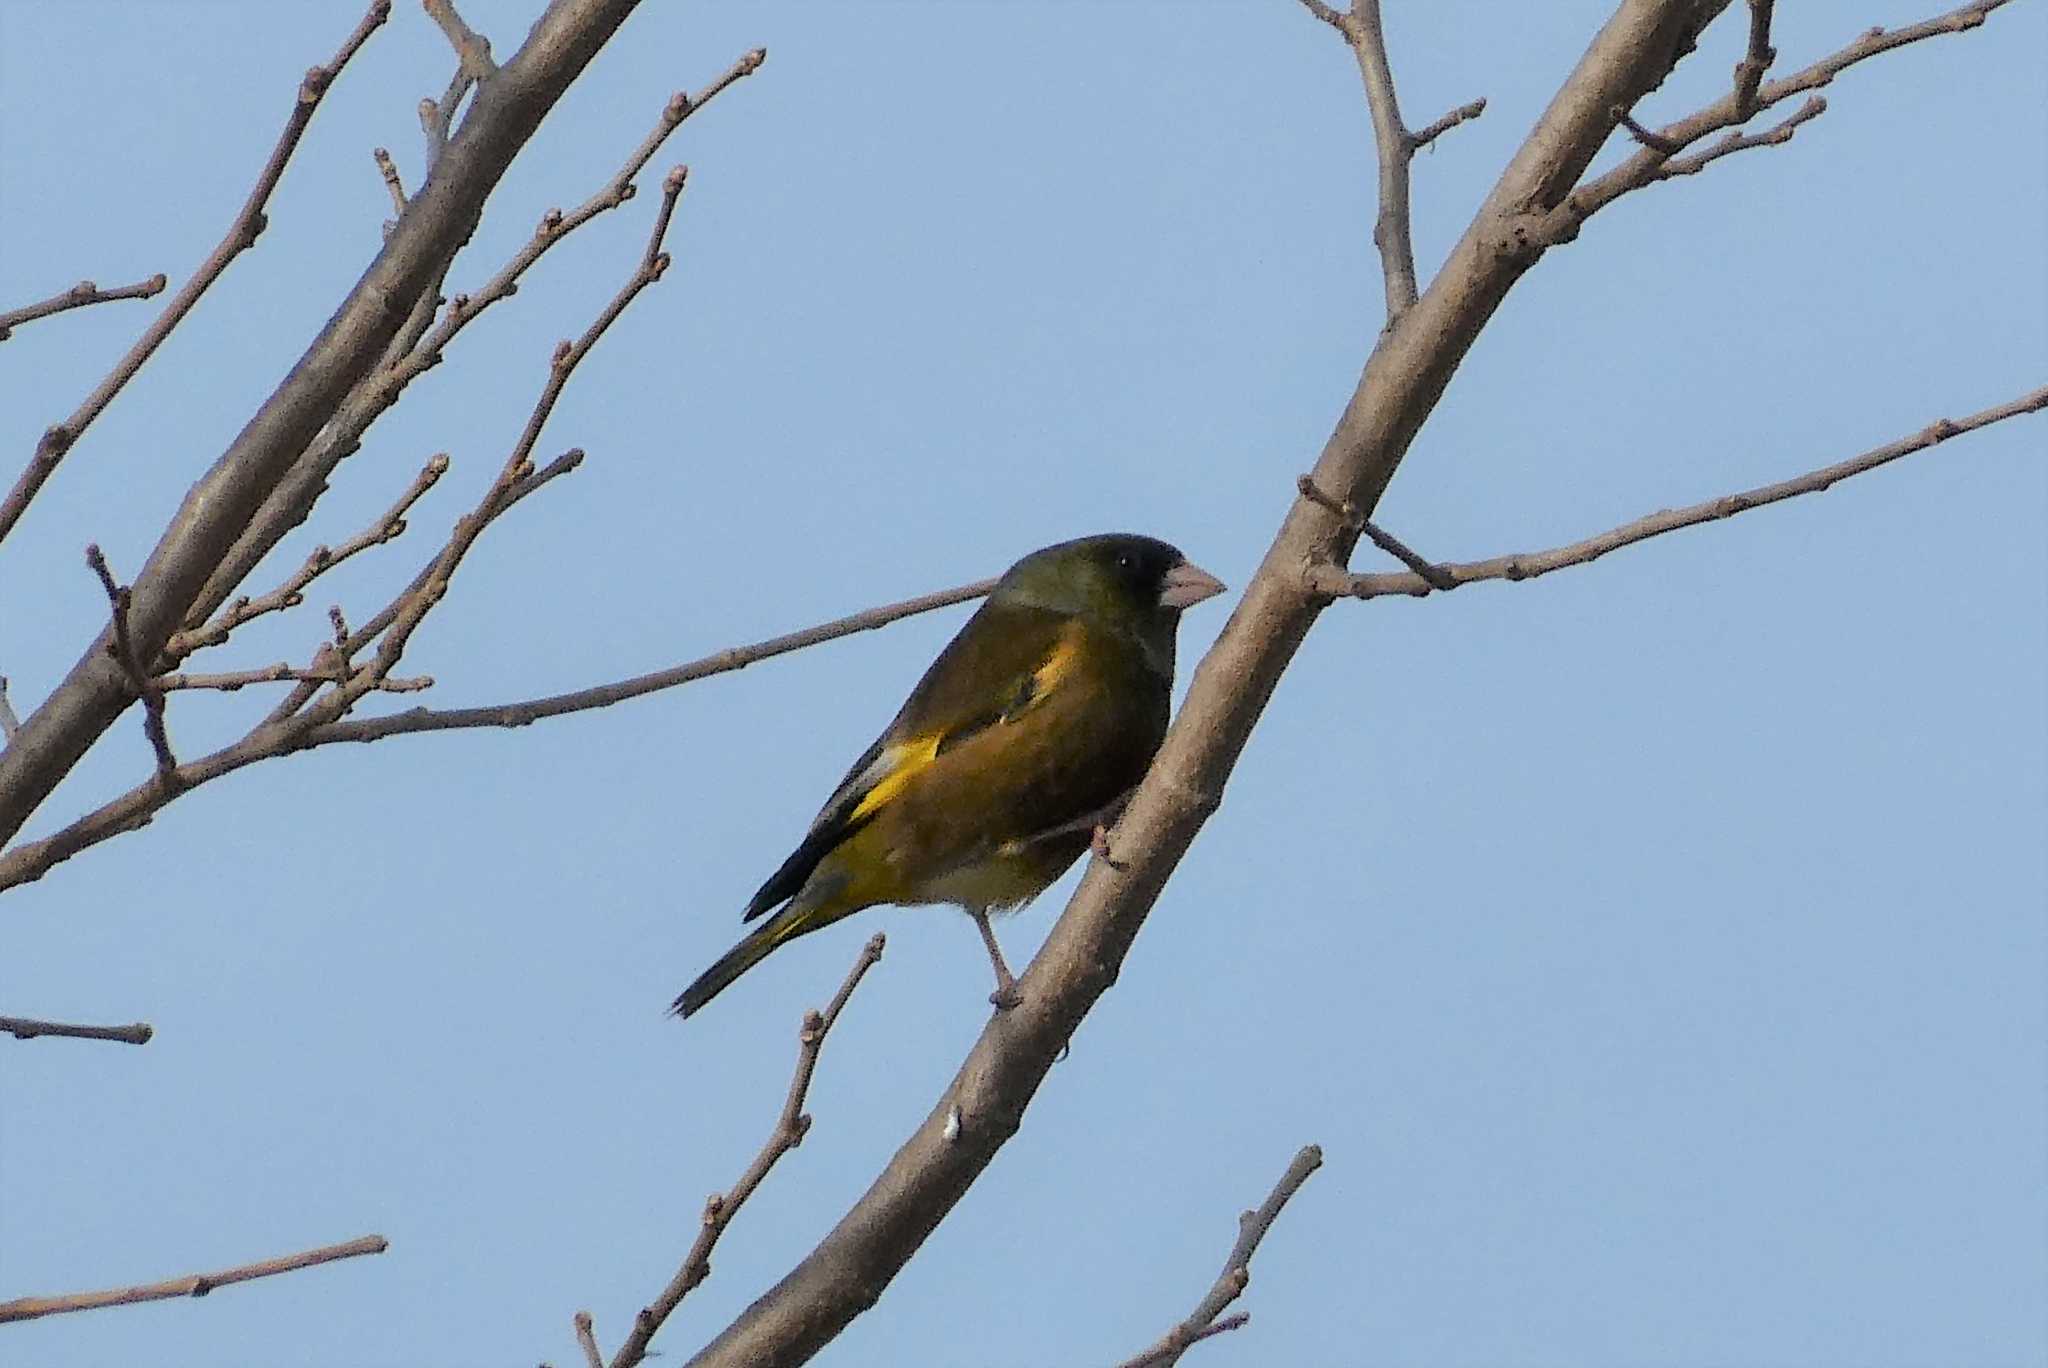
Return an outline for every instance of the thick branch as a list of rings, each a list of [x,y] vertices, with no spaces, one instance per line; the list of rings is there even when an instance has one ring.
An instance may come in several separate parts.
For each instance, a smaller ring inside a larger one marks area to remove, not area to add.
[[[153,1036],[153,1028],[145,1022],[119,1026],[103,1026],[70,1024],[23,1018],[0,1016],[0,1032],[25,1040],[41,1037],[53,1037],[108,1041],[138,1045],[146,1044]]]
[[[1321,1147],[1311,1144],[1299,1151],[1260,1208],[1241,1213],[1239,1234],[1214,1284],[1189,1316],[1147,1350],[1121,1364],[1118,1368],[1172,1368],[1190,1346],[1227,1328],[1240,1328],[1248,1318],[1241,1315],[1218,1321],[1225,1310],[1250,1284],[1250,1260],[1281,1210],[1314,1171],[1322,1165]]]
[[[372,1235],[343,1243],[207,1274],[190,1275],[157,1283],[101,1291],[15,1299],[0,1303],[0,1323],[28,1320],[50,1315],[174,1298],[204,1296],[220,1287],[358,1256],[385,1252],[389,1245],[382,1236]]]
[[[186,619],[208,578],[345,396],[375,367],[419,300],[477,220],[486,198],[539,123],[635,5],[633,0],[555,0],[536,23],[518,54],[485,84],[464,124],[376,258],[306,352],[184,502],[135,582],[130,625],[139,657],[151,662]],[[128,704],[122,669],[105,655],[105,631],[82,652],[66,679],[32,715],[0,757],[0,843],[13,838],[27,818]]]
[[[310,68],[301,81],[290,116],[257,181],[220,242],[128,352],[68,418],[45,431],[21,476],[0,505],[0,541],[5,539],[65,455],[236,257],[252,245],[268,223],[263,209],[328,88],[354,54],[390,14],[390,0],[376,0],[328,65]]]
[[[872,1186],[814,1251],[693,1361],[723,1368],[778,1368],[803,1362],[873,1302],[1020,1125],[1024,1110],[1078,1024],[1115,977],[1140,926],[1176,864],[1221,799],[1222,787],[1281,674],[1324,604],[1302,584],[1301,565],[1346,557],[1359,533],[1333,512],[1305,498],[1296,502],[1218,642],[1196,670],[1190,692],[1153,766],[1117,826],[1115,864],[1097,859],[1020,985],[1021,1001],[994,1016],[950,1085]],[[1517,248],[1512,226],[1562,199],[1612,130],[1611,108],[1631,106],[1662,79],[1721,0],[1625,0],[1537,124],[1439,273],[1398,327],[1385,331],[1313,475],[1317,486],[1368,513],[1480,328],[1540,252]]]
[[[168,277],[160,273],[135,284],[102,291],[92,280],[86,280],[45,300],[11,310],[0,310],[0,341],[8,341],[14,328],[23,323],[75,309],[107,302],[154,297],[166,287]]]
[[[711,1251],[732,1220],[780,1158],[801,1143],[811,1127],[811,1117],[802,1110],[824,1040],[862,978],[884,953],[885,935],[877,933],[869,939],[824,1012],[807,1012],[800,1028],[798,1063],[772,1133],[729,1193],[712,1195],[706,1202],[699,1232],[676,1274],[656,1300],[637,1314],[634,1326],[612,1361],[611,1368],[633,1368],[645,1359],[651,1339],[682,1299],[709,1275]]]
[[[1563,568],[1588,564],[1611,551],[1661,535],[1829,488],[1834,484],[2002,420],[2048,409],[2048,386],[1959,420],[1940,419],[1914,434],[1800,476],[1675,509],[1662,510],[1569,545],[1466,563],[1434,564],[1405,573],[1353,574],[1328,563],[1310,568],[1306,582],[1314,592],[1328,596],[1366,599],[1395,595],[1417,597],[1479,581],[1531,579]]]

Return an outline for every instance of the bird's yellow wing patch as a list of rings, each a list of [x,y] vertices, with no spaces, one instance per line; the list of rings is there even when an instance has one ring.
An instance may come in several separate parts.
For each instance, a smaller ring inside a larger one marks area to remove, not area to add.
[[[937,755],[944,738],[942,734],[935,733],[886,746],[871,769],[877,776],[868,790],[848,815],[848,823],[861,821],[886,804],[912,782],[917,774],[930,765]]]
[[[1080,663],[1081,647],[1078,631],[1063,631],[1045,659],[1030,675],[1021,678],[1002,710],[954,728],[920,735],[886,746],[855,782],[868,784],[865,792],[846,816],[846,823],[859,823],[881,809],[905,789],[946,750],[987,729],[1017,720],[1055,691]]]

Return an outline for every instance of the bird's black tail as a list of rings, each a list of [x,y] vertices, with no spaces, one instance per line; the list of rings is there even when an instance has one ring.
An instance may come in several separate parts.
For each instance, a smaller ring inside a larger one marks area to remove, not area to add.
[[[839,898],[845,882],[843,878],[822,880],[807,888],[766,921],[759,925],[694,981],[672,1004],[672,1014],[686,1019],[780,945],[796,937],[833,923],[857,909]]]

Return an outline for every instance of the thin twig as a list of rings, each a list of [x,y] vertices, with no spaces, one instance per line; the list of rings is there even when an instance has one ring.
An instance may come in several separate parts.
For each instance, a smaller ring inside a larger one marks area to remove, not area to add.
[[[20,727],[20,722],[13,710],[8,698],[8,678],[0,674],[0,744],[11,741]]]
[[[165,704],[163,692],[149,676],[138,656],[129,630],[129,613],[132,594],[131,587],[118,584],[100,547],[95,543],[86,547],[86,561],[99,579],[109,600],[114,638],[110,649],[127,674],[130,686],[144,705],[144,729],[156,756],[159,785],[172,784],[177,768],[177,761],[169,742],[164,720]]]
[[[224,643],[235,629],[253,618],[300,605],[305,588],[315,579],[360,552],[396,539],[407,529],[406,513],[449,469],[449,458],[444,452],[431,457],[391,507],[371,525],[336,548],[316,546],[301,567],[277,588],[256,598],[238,597],[207,625],[175,633],[165,647],[165,661],[181,660],[200,649]]]
[[[665,177],[661,204],[641,258],[634,272],[578,339],[559,343],[551,359],[548,377],[501,472],[470,515],[458,520],[445,545],[423,573],[425,578],[392,603],[388,627],[360,631],[337,648],[345,662],[381,633],[376,658],[368,673],[370,682],[388,677],[399,661],[413,632],[446,593],[449,582],[482,531],[519,497],[514,491],[524,484],[530,489],[544,473],[535,469],[530,455],[573,372],[614,322],[643,290],[661,279],[672,259],[661,247],[673,213],[687,180],[686,168],[678,166]],[[563,470],[574,468],[583,454],[576,450],[556,463]],[[342,711],[352,702],[346,687],[336,692]],[[312,721],[332,721],[339,713]]]
[[[426,166],[430,172],[449,142],[456,112],[468,94],[496,73],[497,67],[491,56],[489,41],[470,28],[455,11],[451,0],[422,0],[423,8],[442,30],[457,55],[457,66],[440,102],[427,97],[420,102],[419,117],[426,140]]]
[[[1299,1151],[1264,1202],[1256,1209],[1241,1213],[1239,1234],[1214,1284],[1189,1316],[1143,1353],[1123,1362],[1118,1368],[1171,1368],[1193,1343],[1244,1323],[1240,1318],[1231,1326],[1218,1319],[1249,1285],[1251,1258],[1282,1209],[1315,1170],[1322,1165],[1321,1147],[1311,1144]]]
[[[1338,11],[1321,0],[1302,0],[1305,7],[1316,18],[1336,29],[1353,51],[1361,75],[1374,132],[1378,164],[1378,212],[1372,237],[1380,253],[1385,286],[1387,323],[1390,328],[1419,296],[1413,253],[1410,202],[1410,166],[1417,151],[1459,123],[1478,117],[1486,105],[1483,99],[1460,107],[1416,134],[1403,123],[1386,47],[1378,0],[1353,0],[1348,11]]]
[[[456,293],[436,323],[427,299],[420,301],[426,308],[395,341],[387,363],[368,376],[341,404],[319,439],[307,449],[209,578],[186,622],[191,627],[224,603],[286,533],[306,519],[335,468],[358,448],[365,431],[397,402],[411,382],[441,362],[448,344],[492,305],[515,294],[526,271],[573,230],[634,197],[634,180],[678,126],[720,93],[760,67],[766,58],[766,49],[754,49],[743,56],[695,97],[681,91],[670,96],[653,128],[615,174],[580,206],[566,213],[550,208],[531,236],[498,271],[472,293]]]
[[[752,664],[984,596],[996,583],[990,579],[868,610],[746,646],[735,647],[654,673],[570,693],[479,708],[441,711],[414,709],[389,716],[319,724],[299,731],[288,717],[274,719],[229,746],[179,766],[174,790],[184,792],[260,761],[337,742],[370,742],[394,735],[480,727],[519,727],[544,718],[593,709],[744,668]],[[0,890],[35,880],[79,852],[148,822],[176,793],[160,790],[153,779],[112,799],[46,838],[22,843],[0,854]]]
[[[1839,50],[1782,79],[1761,82],[1749,99],[1739,99],[1739,89],[1654,132],[1654,141],[1611,170],[1576,187],[1556,207],[1517,224],[1512,235],[1524,249],[1545,247],[1573,240],[1589,217],[1624,195],[1654,182],[1689,173],[1731,152],[1790,141],[1784,124],[1767,135],[1724,141],[1684,170],[1665,171],[1670,155],[1661,148],[1683,149],[1710,135],[1745,122],[1757,112],[1800,94],[1829,85],[1841,72],[1868,59],[1926,39],[1973,30],[2011,0],[1977,0],[1914,25],[1889,31],[1873,27]],[[1792,128],[1820,113],[1824,104],[1787,121]],[[1755,13],[1752,9],[1752,41],[1756,38]]]
[[[451,0],[423,0],[423,8],[442,30],[456,53],[458,59],[476,82],[480,83],[496,73],[497,67],[492,57],[490,41],[469,27],[456,10]]]
[[[145,1022],[119,1026],[98,1026],[61,1023],[34,1019],[0,1016],[0,1032],[25,1040],[41,1037],[54,1037],[108,1041],[138,1045],[146,1044],[153,1036],[153,1028]]]
[[[159,273],[143,281],[103,291],[92,280],[85,280],[43,301],[0,312],[0,341],[8,340],[14,327],[23,323],[71,310],[105,302],[152,297],[166,288],[167,276]]]
[[[343,683],[347,675],[334,669],[321,670],[280,662],[269,666],[214,673],[182,672],[159,675],[152,681],[157,688],[165,692],[181,690],[209,690],[234,693],[247,686],[266,683],[291,682],[319,685]],[[406,678],[384,678],[373,682],[372,691],[399,693],[421,692],[434,686],[435,681],[430,675]]]
[[[174,1298],[204,1296],[220,1287],[353,1257],[385,1252],[389,1245],[382,1236],[370,1235],[352,1241],[206,1274],[196,1274],[152,1284],[100,1291],[40,1297],[26,1297],[0,1303],[0,1323],[29,1320],[49,1315]]]
[[[388,149],[376,146],[373,150],[373,158],[392,201],[395,216],[403,216],[407,201],[399,171]]]
[[[878,932],[868,940],[824,1012],[807,1011],[800,1028],[798,1060],[784,1104],[767,1140],[731,1191],[707,1198],[699,1232],[677,1272],[655,1301],[640,1311],[629,1334],[612,1361],[611,1368],[633,1368],[645,1358],[652,1337],[684,1297],[709,1275],[711,1251],[734,1217],[782,1156],[799,1145],[811,1127],[811,1117],[802,1110],[823,1042],[864,975],[883,956],[885,936]]]
[[[0,506],[0,541],[5,539],[54,470],[90,424],[106,408],[235,258],[252,245],[267,223],[264,208],[320,102],[345,65],[390,14],[390,0],[375,0],[328,64],[308,69],[299,85],[290,116],[254,186],[217,246],[122,359],[68,418],[44,431],[26,468]]]
[[[573,1319],[577,1340],[585,1358],[586,1368],[605,1368],[603,1357],[595,1338],[593,1317],[588,1310],[578,1310]]]
[[[1668,533],[1828,488],[1840,481],[2004,419],[2048,409],[2048,386],[2011,401],[1958,420],[1941,419],[1914,434],[1801,476],[1672,510],[1663,510],[1574,543],[1537,552],[1521,553],[1473,562],[1432,565],[1430,577],[1415,572],[1392,574],[1351,574],[1336,566],[1317,566],[1309,572],[1309,587],[1320,595],[1366,599],[1395,595],[1418,597],[1470,583],[1489,580],[1520,581],[1591,562],[1613,550]]]
[[[1748,0],[1750,24],[1747,48],[1744,56],[1736,65],[1733,76],[1735,113],[1739,121],[1745,120],[1756,111],[1757,92],[1763,77],[1778,54],[1770,43],[1770,37],[1774,0]]]
[[[1652,180],[1661,180],[1695,174],[1712,162],[1730,154],[1751,148],[1781,144],[1790,141],[1799,126],[1826,112],[1828,102],[1821,95],[1810,96],[1799,109],[1782,121],[1761,133],[1730,132],[1711,146],[1697,153],[1671,159],[1655,170]]]
[[[417,708],[381,717],[353,719],[313,728],[305,735],[305,747],[344,742],[371,742],[398,735],[482,727],[522,727],[542,719],[604,707],[749,666],[754,663],[982,597],[995,586],[989,579],[875,608],[753,644],[731,648],[653,673],[567,693],[471,708],[440,710]]]
[[[1611,111],[1614,118],[1642,147],[1665,158],[1669,158],[1683,148],[1683,144],[1647,128],[1635,119],[1625,107],[1617,105]]]
[[[1443,134],[1463,123],[1476,119],[1484,113],[1488,102],[1482,97],[1455,108],[1440,118],[1411,135],[1411,148],[1418,152],[1429,146]]]

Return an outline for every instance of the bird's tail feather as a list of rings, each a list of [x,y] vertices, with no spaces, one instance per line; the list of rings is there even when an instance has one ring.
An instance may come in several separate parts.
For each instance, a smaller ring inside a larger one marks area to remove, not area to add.
[[[809,888],[741,940],[683,991],[672,1004],[671,1014],[686,1019],[779,946],[796,937],[836,921],[854,909],[836,904],[839,881],[833,881],[830,887],[813,890]]]

